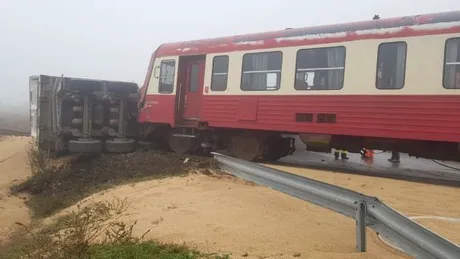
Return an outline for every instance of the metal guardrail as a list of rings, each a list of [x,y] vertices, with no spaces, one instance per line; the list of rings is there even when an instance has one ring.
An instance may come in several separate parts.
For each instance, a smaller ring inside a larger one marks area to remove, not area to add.
[[[233,175],[282,192],[329,209],[356,220],[356,234],[357,250],[362,252],[366,251],[366,227],[370,227],[383,237],[406,253],[417,258],[460,258],[460,247],[443,238],[404,216],[382,202],[378,198],[369,196],[340,187],[263,166],[250,162],[213,152],[214,158],[218,160],[221,169]]]

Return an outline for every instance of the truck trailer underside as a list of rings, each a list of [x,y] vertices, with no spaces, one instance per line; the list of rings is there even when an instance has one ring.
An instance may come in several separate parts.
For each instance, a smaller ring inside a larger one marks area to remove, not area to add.
[[[95,80],[77,78],[46,76],[48,75],[30,76],[30,106],[31,134],[35,139],[38,147],[56,153],[66,152],[87,153],[95,153],[104,151],[115,152],[132,152],[136,147],[135,137],[137,138],[136,106],[138,87],[135,83]]]

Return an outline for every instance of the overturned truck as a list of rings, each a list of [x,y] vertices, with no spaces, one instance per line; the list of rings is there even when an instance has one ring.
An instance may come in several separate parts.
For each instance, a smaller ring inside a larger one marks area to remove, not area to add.
[[[80,78],[60,77],[44,75],[38,75],[29,77],[30,103],[30,113],[31,135],[40,149],[49,151],[58,154],[64,152],[88,153],[111,152],[130,152],[136,148],[137,127],[136,117],[138,93],[139,88],[136,83],[87,79]]]

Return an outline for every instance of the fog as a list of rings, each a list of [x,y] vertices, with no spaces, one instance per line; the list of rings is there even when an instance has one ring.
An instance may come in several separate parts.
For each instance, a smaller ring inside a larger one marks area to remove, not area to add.
[[[0,109],[13,106],[28,107],[28,76],[41,74],[96,78],[100,79],[132,81],[142,85],[150,55],[158,45],[166,42],[188,40],[298,27],[372,19],[375,14],[379,14],[381,18],[455,10],[460,10],[460,0],[439,0],[435,1],[419,0],[344,0],[307,1],[303,0],[243,0],[221,1],[210,0],[180,1],[165,1],[145,0],[131,1],[87,0],[74,1],[52,0],[0,0]]]

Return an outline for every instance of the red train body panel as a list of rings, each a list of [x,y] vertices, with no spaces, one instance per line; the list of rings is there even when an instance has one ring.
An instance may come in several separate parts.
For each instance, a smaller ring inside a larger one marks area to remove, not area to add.
[[[173,128],[175,125],[175,109],[176,97],[172,95],[146,95],[144,100],[145,104],[139,114],[138,119],[140,123],[150,122],[170,124]]]
[[[241,128],[282,131],[296,133],[315,133],[373,137],[422,140],[428,140],[460,142],[460,97],[456,96],[358,96],[269,96],[206,96],[204,100],[201,119],[208,122],[209,126],[216,127]],[[336,119],[335,123],[318,122],[319,114],[336,114]],[[312,114],[311,122],[296,122],[296,114]],[[243,101],[246,105],[240,105]]]

